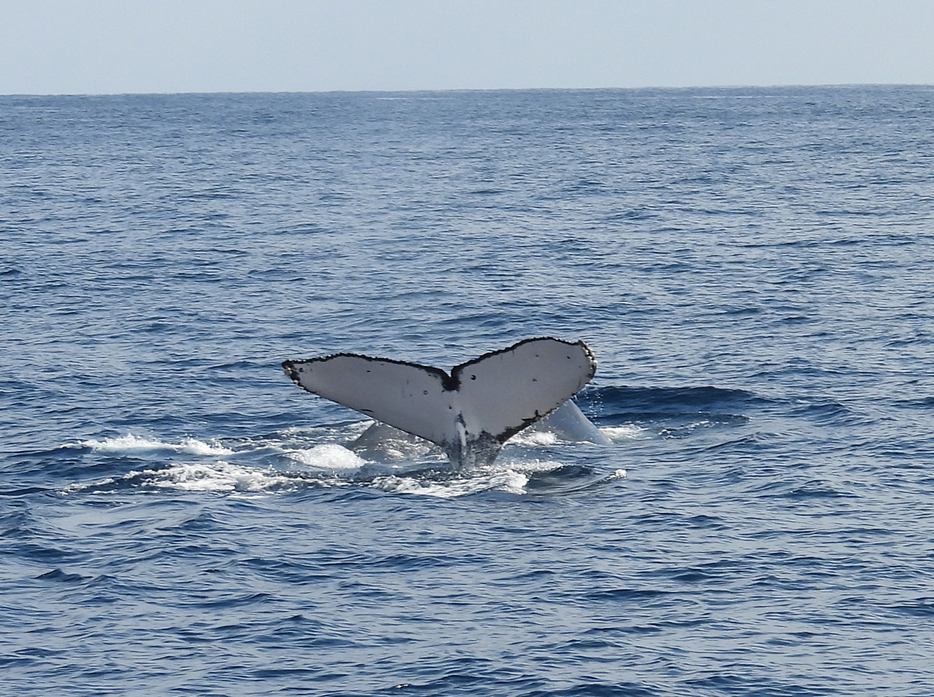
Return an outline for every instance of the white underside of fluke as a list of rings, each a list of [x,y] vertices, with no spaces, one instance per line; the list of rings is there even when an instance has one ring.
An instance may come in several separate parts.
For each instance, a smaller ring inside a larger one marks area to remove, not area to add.
[[[306,390],[361,412],[376,420],[430,441],[442,447],[456,466],[490,463],[508,438],[546,416],[579,391],[593,377],[596,367],[593,354],[584,342],[572,343],[550,337],[526,340],[455,367],[449,374],[437,368],[399,361],[352,354],[340,354],[307,360],[284,361],[283,368],[293,381]]]

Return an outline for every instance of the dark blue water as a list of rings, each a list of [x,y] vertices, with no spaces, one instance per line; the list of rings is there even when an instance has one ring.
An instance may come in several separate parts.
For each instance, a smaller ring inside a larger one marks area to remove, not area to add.
[[[857,88],[0,98],[0,694],[291,695],[930,695],[934,669],[934,88]],[[586,340],[598,356],[599,372],[577,403],[614,443],[606,446],[520,436],[491,467],[456,475],[435,450],[416,451],[385,462],[365,460],[343,446],[368,425],[357,414],[297,390],[279,368],[280,361],[348,350],[449,367],[531,335]]]

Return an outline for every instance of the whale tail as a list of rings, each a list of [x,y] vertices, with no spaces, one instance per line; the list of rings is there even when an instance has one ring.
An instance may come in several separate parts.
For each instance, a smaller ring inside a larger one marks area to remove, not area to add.
[[[533,338],[484,355],[455,367],[449,373],[437,368],[400,361],[345,353],[305,360],[287,360],[282,364],[286,373],[297,385],[310,392],[361,412],[374,419],[439,445],[458,468],[487,464],[495,459],[507,439],[555,410],[591,380],[597,367],[593,354],[583,340],[574,343],[552,338]]]

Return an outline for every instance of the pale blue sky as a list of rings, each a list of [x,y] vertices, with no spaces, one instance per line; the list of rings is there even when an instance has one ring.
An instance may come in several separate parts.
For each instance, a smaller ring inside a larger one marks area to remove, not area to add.
[[[934,0],[306,0],[0,0],[0,94],[467,89],[891,83],[934,84]]]

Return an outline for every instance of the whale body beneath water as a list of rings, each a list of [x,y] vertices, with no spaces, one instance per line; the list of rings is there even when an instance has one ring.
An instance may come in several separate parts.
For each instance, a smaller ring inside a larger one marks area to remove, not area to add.
[[[556,416],[556,423],[588,421],[569,400],[592,379],[597,367],[593,353],[583,341],[571,342],[553,338],[531,338],[456,366],[449,373],[438,368],[397,360],[344,353],[304,360],[286,360],[281,364],[287,375],[298,385],[307,391],[356,410],[382,423],[439,445],[455,466],[461,468],[492,463],[509,438],[547,417],[567,403]],[[594,427],[595,435],[579,439],[600,441],[601,436]]]

